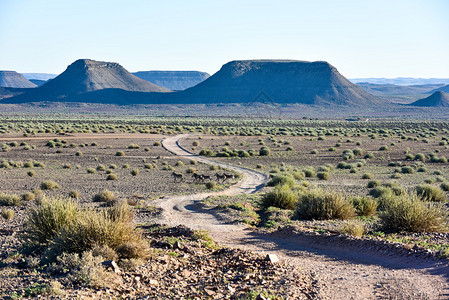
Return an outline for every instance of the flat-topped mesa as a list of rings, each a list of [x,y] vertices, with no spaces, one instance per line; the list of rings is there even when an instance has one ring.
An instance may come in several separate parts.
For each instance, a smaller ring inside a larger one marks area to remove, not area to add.
[[[209,78],[196,86],[179,93],[167,95],[168,98],[180,103],[191,103],[195,102],[206,103],[236,103],[258,101],[261,94],[265,100],[278,103],[297,103],[323,105],[328,105],[332,104],[341,105],[365,106],[376,105],[383,101],[357,87],[340,74],[335,67],[324,61],[313,62],[290,60],[242,60],[240,61],[232,61],[222,66],[220,70]]]
[[[414,106],[429,107],[449,107],[449,94],[446,93],[442,91],[437,91],[430,95],[431,96],[416,101],[408,105]]]
[[[14,71],[0,71],[0,87],[13,88],[32,88],[36,87],[36,85],[28,80],[21,74]]]

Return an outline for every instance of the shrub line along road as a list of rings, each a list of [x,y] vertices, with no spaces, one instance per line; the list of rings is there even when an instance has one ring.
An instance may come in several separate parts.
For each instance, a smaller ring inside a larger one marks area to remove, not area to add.
[[[177,196],[155,200],[154,203],[163,209],[159,222],[172,226],[183,224],[193,229],[208,230],[215,241],[222,245],[266,253],[274,253],[287,263],[301,267],[304,271],[312,273],[317,280],[318,299],[449,299],[449,266],[445,262],[416,256],[382,251],[378,249],[354,247],[349,239],[335,240],[331,243],[326,242],[326,238],[318,235],[312,238],[288,233],[277,232],[270,234],[260,234],[242,225],[231,224],[222,222],[212,213],[201,208],[200,201],[210,196],[227,195],[237,195],[243,193],[253,193],[261,189],[268,180],[268,175],[245,168],[230,165],[193,154],[179,145],[179,140],[192,135],[182,134],[164,139],[162,143],[163,147],[177,156],[189,159],[194,159],[202,163],[219,166],[231,170],[242,173],[243,177],[238,183],[221,192],[207,192],[193,195]]]

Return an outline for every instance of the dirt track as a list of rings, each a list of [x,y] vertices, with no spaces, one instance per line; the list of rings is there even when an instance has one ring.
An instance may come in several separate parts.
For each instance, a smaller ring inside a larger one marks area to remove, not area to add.
[[[316,276],[319,299],[449,299],[449,267],[443,262],[411,255],[404,255],[389,252],[383,253],[377,249],[355,247],[349,242],[327,242],[321,237],[306,237],[285,233],[277,233],[268,235],[258,234],[240,225],[222,223],[212,214],[201,210],[197,202],[209,196],[221,194],[234,195],[242,193],[252,193],[263,187],[268,178],[264,174],[247,169],[216,162],[211,159],[196,156],[181,148],[177,141],[189,135],[179,135],[167,138],[163,142],[163,146],[172,153],[187,158],[193,158],[198,161],[209,164],[213,164],[237,171],[243,174],[243,179],[237,184],[225,191],[217,193],[205,193],[157,200],[156,204],[164,208],[160,222],[171,225],[183,224],[192,228],[208,230],[218,243],[229,246],[276,254],[282,259],[289,263],[301,266],[306,272],[312,272]]]

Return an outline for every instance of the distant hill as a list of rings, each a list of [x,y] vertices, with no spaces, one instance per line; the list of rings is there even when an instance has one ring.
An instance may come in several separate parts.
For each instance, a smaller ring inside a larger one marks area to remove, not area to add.
[[[36,87],[36,85],[25,78],[21,74],[14,71],[0,71],[0,87],[17,88],[31,88]]]
[[[29,81],[33,83],[37,86],[39,86],[37,87],[41,86],[47,82],[46,80],[33,79],[29,79]]]
[[[35,88],[14,88],[4,87],[0,87],[0,100],[10,98],[15,96],[20,95],[30,90]]]
[[[404,85],[415,85],[438,84],[449,84],[449,78],[421,78],[401,77],[396,78],[353,78],[348,80],[354,83],[360,83],[364,82],[378,84],[383,84]]]
[[[430,91],[429,93],[433,93],[438,91],[442,91],[446,93],[449,93],[449,84],[447,85],[446,85],[436,88],[435,89]]]
[[[263,102],[288,103],[297,103],[321,105],[327,105],[331,104],[355,106],[377,105],[382,101],[353,84],[340,74],[335,67],[326,62],[312,62],[288,60],[245,60],[243,61],[233,61],[226,64],[216,73],[198,85],[183,91],[169,94],[164,97],[167,103],[234,103]]]
[[[21,73],[26,79],[31,80],[31,79],[47,81],[56,77],[57,77],[57,74],[41,73]]]
[[[40,87],[8,100],[8,101],[19,102],[56,101],[72,101],[83,102],[86,97],[87,93],[105,89],[122,90],[137,92],[169,92],[169,90],[141,79],[133,75],[117,63],[103,62],[85,59],[80,59],[69,65],[65,71],[55,78],[49,81]]]
[[[367,92],[371,93],[371,94],[380,96],[385,95],[412,95],[423,94],[427,93],[432,90],[442,87],[445,84],[435,84],[415,85],[405,86],[401,85],[383,84],[376,84],[364,82],[355,84]]]
[[[184,90],[188,88],[192,87],[200,83],[211,76],[208,73],[196,71],[140,71],[132,74],[142,79],[171,90]]]
[[[449,94],[446,93],[441,91],[437,91],[428,97],[414,102],[408,105],[414,106],[429,107],[449,107]]]

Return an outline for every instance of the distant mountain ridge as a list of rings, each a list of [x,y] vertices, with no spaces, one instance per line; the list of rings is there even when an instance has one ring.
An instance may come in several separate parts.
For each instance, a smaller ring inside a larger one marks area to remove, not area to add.
[[[409,95],[424,94],[428,93],[433,90],[444,86],[444,84],[435,84],[413,85],[406,86],[402,85],[384,84],[376,84],[363,82],[355,84],[367,92],[371,93],[371,94],[380,96],[383,95]]]
[[[52,79],[58,76],[57,74],[43,73],[21,73],[26,79],[31,80],[31,79],[47,81],[50,79]]]
[[[28,80],[21,74],[14,71],[0,71],[0,87],[11,88],[31,88],[36,87],[36,85]]]
[[[132,74],[142,79],[171,90],[175,90],[177,91],[186,89],[194,86],[200,83],[211,76],[207,73],[198,71],[140,71],[132,73]]]
[[[382,84],[405,85],[414,85],[437,84],[449,84],[449,78],[422,78],[402,77],[396,78],[353,78],[348,80],[354,83],[365,83]]]
[[[412,106],[433,107],[449,107],[449,94],[446,93],[441,91],[437,91],[431,95],[430,96],[423,99],[421,99],[410,104]]]
[[[428,93],[433,93],[438,91],[442,91],[446,93],[449,93],[449,84],[447,85],[436,88],[433,90]]]

